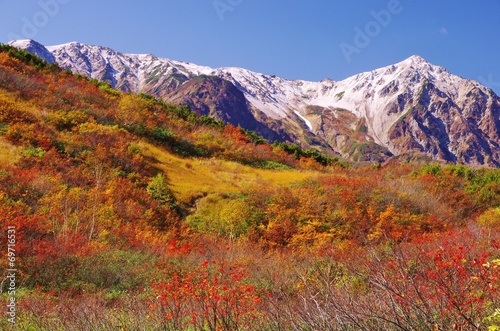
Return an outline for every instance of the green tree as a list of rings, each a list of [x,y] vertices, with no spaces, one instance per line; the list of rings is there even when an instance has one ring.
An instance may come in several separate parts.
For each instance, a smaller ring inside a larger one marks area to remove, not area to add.
[[[176,203],[175,198],[172,192],[168,186],[164,174],[160,173],[153,177],[148,184],[147,188],[147,192],[152,196],[152,198],[158,201],[164,205],[168,205],[172,208],[175,208],[177,206]]]

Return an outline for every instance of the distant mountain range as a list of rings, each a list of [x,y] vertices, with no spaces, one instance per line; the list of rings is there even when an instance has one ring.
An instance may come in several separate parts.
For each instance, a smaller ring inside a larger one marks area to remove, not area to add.
[[[109,83],[117,89],[129,92],[150,94],[171,103],[189,105],[193,110],[257,132],[271,141],[278,140],[293,142],[304,148],[316,148],[331,154],[335,153],[356,161],[383,162],[395,157],[422,158],[448,162],[500,167],[500,98],[490,89],[477,82],[451,74],[446,69],[429,63],[416,55],[390,66],[359,74],[340,81],[325,79],[319,82],[288,80],[272,75],[266,75],[235,67],[214,68],[161,58],[148,54],[125,54],[105,47],[88,45],[75,42],[54,46],[44,46],[32,40],[11,41],[10,45],[30,51],[49,62],[56,62],[64,69]]]

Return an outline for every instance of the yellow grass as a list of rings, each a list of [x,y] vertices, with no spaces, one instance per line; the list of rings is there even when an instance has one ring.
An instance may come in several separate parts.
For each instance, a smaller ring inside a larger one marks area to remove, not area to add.
[[[184,158],[171,154],[160,148],[146,142],[141,142],[138,145],[141,150],[141,154],[148,159],[154,167],[163,171],[178,201],[185,203],[191,203],[195,198],[212,193],[235,193],[240,192],[243,188],[255,183],[262,182],[267,182],[276,184],[287,185],[309,178],[318,176],[318,172],[312,171],[257,169],[234,162],[217,159],[206,159]]]
[[[13,145],[2,137],[0,137],[0,166],[3,167],[7,166],[12,165],[18,161],[20,156],[17,150],[17,147]]]
[[[18,97],[15,93],[3,90],[0,90],[0,113],[4,109],[13,109],[22,110],[22,112],[26,113],[38,118],[46,112],[38,107],[37,105],[30,101],[23,100]]]

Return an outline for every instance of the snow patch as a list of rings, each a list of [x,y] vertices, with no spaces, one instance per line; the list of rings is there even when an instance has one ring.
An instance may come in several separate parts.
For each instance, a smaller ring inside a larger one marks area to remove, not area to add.
[[[313,128],[311,122],[304,117],[298,112],[294,110],[294,112],[298,117],[302,119],[309,129],[309,131],[313,132]]]

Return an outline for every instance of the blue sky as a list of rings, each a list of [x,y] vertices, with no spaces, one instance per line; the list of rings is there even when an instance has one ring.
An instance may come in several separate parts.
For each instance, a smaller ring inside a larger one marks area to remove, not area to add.
[[[135,53],[151,53],[159,56],[213,67],[236,66],[289,79],[303,79],[317,81],[327,77],[337,80],[359,73],[398,62],[414,54],[420,55],[430,62],[445,67],[451,72],[467,78],[478,80],[500,93],[500,0],[457,1],[445,0],[321,0],[314,1],[296,0],[174,0],[142,1],[88,0],[0,0],[0,42],[5,42],[15,37],[30,38],[46,45],[55,45],[72,41],[107,46],[122,52]]]

